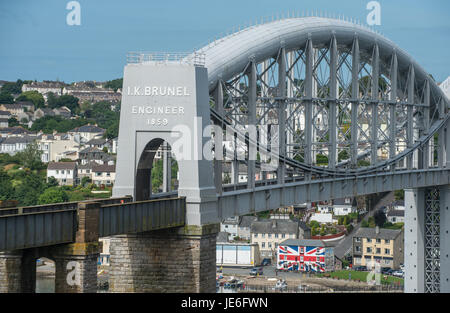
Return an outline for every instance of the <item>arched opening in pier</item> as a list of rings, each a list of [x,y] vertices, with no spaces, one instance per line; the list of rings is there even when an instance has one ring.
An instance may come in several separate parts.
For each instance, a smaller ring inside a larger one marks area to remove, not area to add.
[[[56,272],[55,267],[55,263],[53,260],[44,257],[36,259],[36,278],[35,293],[55,293],[55,274]]]
[[[140,201],[149,200],[154,195],[161,193],[175,192],[178,188],[178,164],[172,152],[170,145],[162,139],[157,138],[152,140],[147,144],[142,153],[139,160],[136,172],[136,180],[135,184],[136,192],[136,201]]]

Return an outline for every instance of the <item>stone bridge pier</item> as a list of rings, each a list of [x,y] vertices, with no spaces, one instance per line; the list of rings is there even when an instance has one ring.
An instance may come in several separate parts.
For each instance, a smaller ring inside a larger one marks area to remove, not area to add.
[[[219,230],[219,223],[201,226],[188,226],[131,235],[116,236],[111,239],[110,263],[111,265],[109,290],[113,292],[175,292],[179,293],[188,292],[215,292],[216,254],[216,237]]]
[[[78,229],[74,243],[43,247],[0,252],[0,293],[34,293],[36,286],[36,259],[43,257],[49,258],[55,262],[55,293],[93,293],[97,291],[97,261],[101,247],[98,238],[99,203],[79,203],[78,208]]]

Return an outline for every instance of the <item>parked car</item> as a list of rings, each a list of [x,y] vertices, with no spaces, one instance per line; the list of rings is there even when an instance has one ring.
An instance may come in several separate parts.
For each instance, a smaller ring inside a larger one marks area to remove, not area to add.
[[[263,268],[261,267],[254,267],[256,268],[252,268],[250,272],[251,277],[252,276],[263,275]]]
[[[355,271],[367,271],[367,267],[365,266],[357,266],[353,268]]]
[[[392,274],[393,276],[400,277],[404,277],[404,272],[401,270],[395,270],[397,271],[393,271]]]
[[[393,271],[391,268],[387,267],[382,267],[381,269],[381,273],[385,275],[391,275]]]
[[[266,258],[262,260],[261,265],[262,266],[266,266],[271,264],[271,260],[268,258]]]

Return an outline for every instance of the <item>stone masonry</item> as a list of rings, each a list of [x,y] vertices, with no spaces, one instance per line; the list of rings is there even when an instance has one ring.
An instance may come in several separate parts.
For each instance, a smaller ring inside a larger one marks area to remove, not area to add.
[[[130,235],[116,236],[111,239],[111,252],[110,288],[110,292],[174,292],[178,293],[189,292],[215,292],[216,254],[216,236],[219,229],[218,223],[201,226],[189,226]]]
[[[0,252],[0,292],[3,293],[8,292],[17,293],[22,291],[21,286],[21,261],[22,255],[20,251],[15,251],[13,252]]]
[[[55,292],[62,293],[83,292],[81,293],[96,292],[97,288],[97,259],[101,248],[101,244],[98,240],[99,216],[99,203],[91,202],[93,203],[79,203],[78,208],[78,228],[74,243],[4,252],[0,252],[0,292],[21,293],[28,292],[35,293],[36,279],[36,260],[41,257],[47,257],[55,262]]]

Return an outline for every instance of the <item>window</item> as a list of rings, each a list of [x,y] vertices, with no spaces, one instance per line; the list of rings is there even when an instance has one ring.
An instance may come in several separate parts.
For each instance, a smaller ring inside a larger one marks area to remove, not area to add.
[[[268,248],[272,248],[272,243],[269,242],[268,244]]]
[[[366,251],[367,253],[371,253],[372,252],[372,248],[368,247],[367,247]]]
[[[262,242],[261,245],[262,248],[265,248],[265,242]]]
[[[385,254],[389,254],[390,256],[390,249],[385,249],[384,253],[385,251]]]
[[[376,243],[381,243],[381,239],[376,239]]]
[[[106,175],[108,177],[110,177],[110,173],[108,171]]]
[[[95,174],[97,177],[101,176],[102,173],[100,172],[96,172]]]
[[[381,248],[376,248],[376,253],[379,254],[381,253]]]
[[[361,247],[359,246],[355,246],[355,252],[361,252]]]
[[[371,238],[366,238],[367,242],[370,243],[371,243]]]
[[[355,237],[355,242],[359,242],[357,243],[361,242],[361,238],[359,237]]]
[[[56,170],[56,174],[59,174],[59,170]]]
[[[388,244],[390,243],[390,240],[386,239],[385,238],[385,243]]]
[[[268,238],[271,238],[272,236],[272,234],[268,234]]]
[[[285,234],[282,234],[282,238],[285,238]]]
[[[278,234],[275,234],[275,238],[278,238]]]

